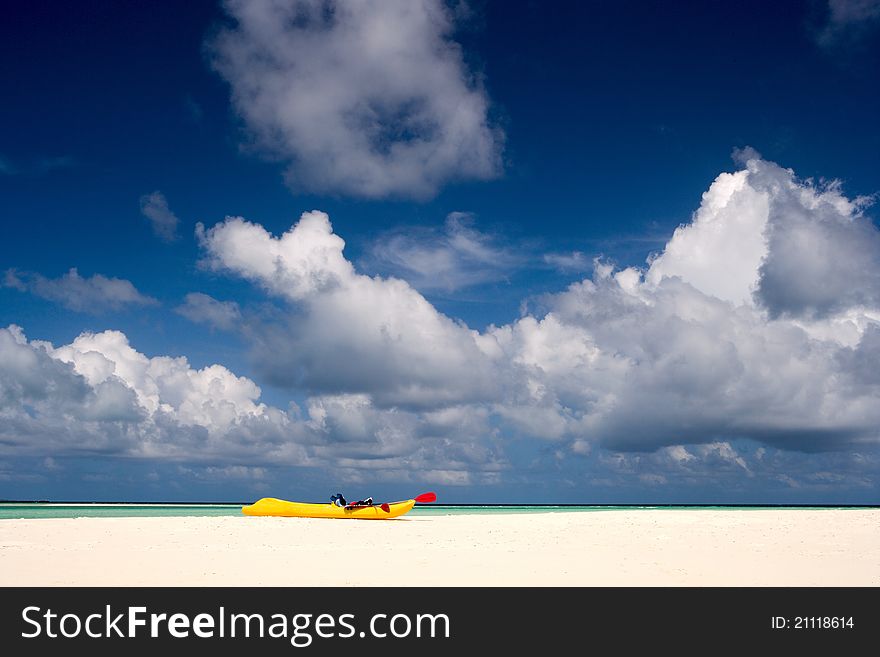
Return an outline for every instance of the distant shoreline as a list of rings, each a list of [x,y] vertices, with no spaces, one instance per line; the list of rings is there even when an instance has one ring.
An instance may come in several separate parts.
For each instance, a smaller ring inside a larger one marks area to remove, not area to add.
[[[880,504],[788,503],[783,504],[765,503],[649,503],[644,503],[462,503],[446,504],[434,503],[417,506],[467,508],[497,507],[574,508],[629,508],[633,509],[644,508],[771,508],[775,509],[798,508],[869,509],[880,508]],[[0,504],[34,504],[58,506],[239,506],[251,504],[255,500],[238,501],[190,502],[185,501],[163,502],[151,501],[143,502],[121,501],[106,501],[12,500],[0,500]]]
[[[725,515],[750,512],[767,513],[775,511],[786,511],[794,513],[821,512],[843,512],[850,513],[879,510],[878,506],[802,505],[795,506],[781,505],[593,505],[556,504],[418,504],[410,514],[421,517],[455,516],[468,515],[492,516],[517,514],[531,516],[547,513],[646,513],[650,512],[703,514],[718,513]],[[241,516],[243,503],[157,503],[49,502],[2,502],[0,506],[0,523],[16,520],[47,520],[68,518],[161,518],[184,517],[220,517]]]

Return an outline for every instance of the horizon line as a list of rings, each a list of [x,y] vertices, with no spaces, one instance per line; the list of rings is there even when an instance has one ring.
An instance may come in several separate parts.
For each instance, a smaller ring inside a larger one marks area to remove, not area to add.
[[[778,507],[801,508],[880,508],[880,504],[854,503],[710,503],[666,503],[660,502],[626,503],[515,503],[415,503],[419,507],[590,507],[741,507]],[[172,502],[158,501],[103,501],[61,500],[12,500],[0,499],[0,504],[114,505],[197,506],[236,506],[251,505],[252,501],[239,502],[235,501],[176,501]]]

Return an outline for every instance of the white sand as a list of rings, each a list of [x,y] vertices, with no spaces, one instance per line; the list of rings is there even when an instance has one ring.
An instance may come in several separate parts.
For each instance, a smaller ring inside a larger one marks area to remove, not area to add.
[[[233,517],[107,518],[0,520],[0,585],[184,585],[188,586],[235,585],[365,585],[444,586],[566,585],[880,586],[880,509],[853,510],[650,510],[482,515],[411,516],[393,521],[370,521]]]

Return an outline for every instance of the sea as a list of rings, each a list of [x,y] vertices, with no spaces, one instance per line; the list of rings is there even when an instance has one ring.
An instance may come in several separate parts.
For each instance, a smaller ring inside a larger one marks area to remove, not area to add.
[[[245,503],[104,503],[0,502],[0,519],[80,518],[85,517],[201,517],[242,516],[241,508]],[[832,509],[873,508],[866,505],[849,506],[829,505],[796,506],[784,505],[624,505],[520,504],[491,505],[487,504],[448,505],[439,504],[419,504],[407,515],[424,516],[475,514],[519,514],[563,512],[604,512],[620,510],[703,510],[810,509]]]

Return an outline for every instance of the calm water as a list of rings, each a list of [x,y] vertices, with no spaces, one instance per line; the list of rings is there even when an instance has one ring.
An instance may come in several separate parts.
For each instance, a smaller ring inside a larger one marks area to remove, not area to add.
[[[83,517],[112,517],[241,516],[241,504],[103,504],[0,503],[0,519],[70,518]],[[794,507],[780,506],[690,506],[582,505],[444,505],[432,504],[415,507],[410,515],[486,514],[541,513],[567,511],[592,512],[623,510],[654,509],[701,510],[724,509],[733,511],[744,509],[773,509],[794,508],[798,509],[837,508],[856,508],[839,506]]]

